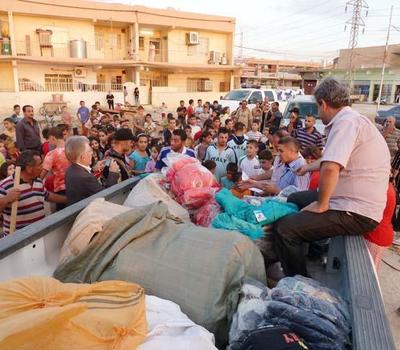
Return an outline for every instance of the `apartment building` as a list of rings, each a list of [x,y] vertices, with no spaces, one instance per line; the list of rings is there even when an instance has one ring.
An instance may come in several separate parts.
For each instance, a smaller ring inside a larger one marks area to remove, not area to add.
[[[69,107],[75,108],[81,99],[91,103],[98,100],[104,104],[106,92],[112,91],[118,103],[123,101],[123,86],[127,87],[128,101],[133,103],[133,91],[136,86],[140,88],[140,103],[158,106],[163,102],[174,107],[180,99],[199,98],[212,100],[218,98],[239,83],[240,67],[234,65],[233,56],[235,18],[181,12],[171,9],[154,9],[145,7],[76,0],[9,0],[0,2],[0,95],[0,113],[14,103],[29,103],[39,108],[44,102],[51,100],[53,94],[62,94]]]
[[[242,59],[238,59],[234,62],[242,67],[242,74],[240,80],[243,87],[253,87],[263,86],[273,88],[292,88],[290,87],[298,88],[302,87],[302,76],[297,72],[300,70],[316,69],[321,67],[321,63],[315,62],[290,61],[252,58],[244,58]]]

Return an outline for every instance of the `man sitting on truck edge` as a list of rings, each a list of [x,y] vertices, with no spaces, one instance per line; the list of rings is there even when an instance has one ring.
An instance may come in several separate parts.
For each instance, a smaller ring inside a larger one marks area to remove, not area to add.
[[[286,275],[291,276],[298,274],[307,275],[306,262],[302,246],[304,242],[311,242],[342,235],[361,235],[373,230],[381,220],[386,203],[386,195],[390,170],[390,154],[384,139],[375,126],[369,119],[361,115],[348,106],[350,98],[348,89],[333,78],[325,78],[316,88],[314,93],[317,103],[319,115],[326,126],[327,139],[326,146],[321,160],[305,165],[297,171],[299,175],[320,169],[319,190],[314,192],[299,192],[289,197],[288,201],[294,202],[303,207],[302,211],[279,220],[273,227],[274,247]]]

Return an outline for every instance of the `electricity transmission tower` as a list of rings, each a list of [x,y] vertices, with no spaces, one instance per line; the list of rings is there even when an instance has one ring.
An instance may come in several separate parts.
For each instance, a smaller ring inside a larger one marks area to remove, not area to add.
[[[366,17],[368,14],[368,10],[369,6],[365,0],[349,0],[346,4],[346,13],[349,6],[353,7],[352,18],[346,22],[346,26],[349,25],[351,26],[350,33],[349,46],[350,52],[348,66],[347,76],[350,92],[351,94],[353,90],[354,76],[354,63],[355,49],[357,46],[360,27],[362,27],[364,32],[365,23],[362,14],[362,10],[366,8]]]

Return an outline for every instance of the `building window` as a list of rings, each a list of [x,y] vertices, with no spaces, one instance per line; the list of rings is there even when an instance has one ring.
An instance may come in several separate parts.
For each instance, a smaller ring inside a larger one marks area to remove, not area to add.
[[[212,91],[213,89],[213,81],[207,78],[187,78],[187,92],[201,92]]]
[[[191,56],[196,56],[194,55],[203,56],[201,55],[208,56],[209,54],[209,38],[201,38],[200,36],[199,40],[199,44],[197,45],[189,45],[188,48],[188,55]]]
[[[139,36],[139,50],[144,50],[144,38],[143,36]]]
[[[99,51],[104,49],[104,34],[102,33],[95,33],[95,49]]]
[[[110,34],[110,47],[112,48],[119,49],[120,51],[122,44],[121,34]]]
[[[45,90],[48,91],[73,91],[73,81],[72,74],[45,74]]]

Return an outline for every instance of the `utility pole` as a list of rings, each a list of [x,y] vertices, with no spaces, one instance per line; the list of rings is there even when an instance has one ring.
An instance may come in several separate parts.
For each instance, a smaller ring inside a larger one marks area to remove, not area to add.
[[[241,27],[240,36],[240,41],[239,48],[240,46],[239,57],[240,59],[243,58],[243,52],[244,38],[243,31]]]
[[[377,107],[377,112],[380,106],[382,93],[384,77],[385,73],[385,68],[386,64],[388,47],[390,35],[392,24],[393,5],[392,4],[390,12],[389,23],[387,32],[386,41],[384,52],[382,70],[381,74],[381,78],[378,96]]]
[[[354,73],[354,64],[355,48],[357,47],[358,41],[359,31],[360,27],[365,27],[365,23],[362,16],[362,10],[363,8],[367,9],[366,15],[368,14],[368,10],[369,6],[365,0],[351,0],[346,3],[346,7],[345,11],[347,12],[348,5],[353,7],[352,18],[345,23],[351,26],[349,42],[350,55],[349,59],[347,76],[350,92],[351,95],[353,93]]]

